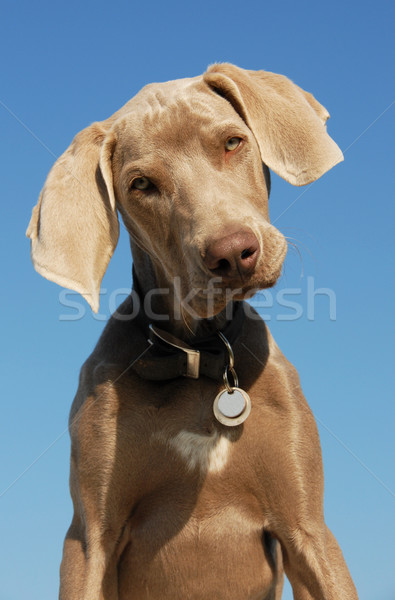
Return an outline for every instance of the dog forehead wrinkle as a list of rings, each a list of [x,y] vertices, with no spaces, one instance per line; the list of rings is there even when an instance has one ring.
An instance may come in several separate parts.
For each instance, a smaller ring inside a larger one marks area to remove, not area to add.
[[[187,94],[196,94],[197,88],[202,87],[201,82],[201,76],[179,79],[157,83],[150,83],[143,87],[134,97],[130,102],[137,101],[137,102],[163,105],[167,105],[174,97],[178,97]]]
[[[115,119],[119,119],[132,113],[144,113],[148,108],[167,104],[173,97],[188,93],[193,95],[193,91],[188,91],[189,87],[192,90],[198,87],[202,88],[201,80],[201,76],[198,77],[181,79],[158,83],[150,83],[145,86],[136,94],[122,107],[114,114]]]
[[[185,149],[187,145],[201,139],[214,140],[221,137],[229,130],[229,135],[240,134],[248,129],[243,121],[228,103],[219,97],[214,96],[214,104],[207,102],[207,93],[189,97],[184,93],[174,94],[165,100],[161,91],[148,96],[147,100],[138,111],[131,111],[121,115],[114,125],[117,133],[118,144],[123,150],[123,155],[128,147],[136,157],[144,156],[146,152],[154,151],[162,147],[166,147],[166,151]]]

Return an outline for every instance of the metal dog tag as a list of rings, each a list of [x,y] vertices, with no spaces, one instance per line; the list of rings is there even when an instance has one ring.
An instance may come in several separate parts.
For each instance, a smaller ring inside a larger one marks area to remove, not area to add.
[[[237,387],[233,387],[230,392],[226,389],[223,390],[216,396],[213,407],[214,414],[217,420],[224,425],[229,426],[236,426],[244,422],[250,414],[251,408],[251,401],[249,395],[245,391]]]

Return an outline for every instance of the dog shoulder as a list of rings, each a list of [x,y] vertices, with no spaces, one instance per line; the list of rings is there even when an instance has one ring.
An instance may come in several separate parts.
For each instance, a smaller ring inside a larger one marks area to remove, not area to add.
[[[265,322],[253,308],[249,306],[249,309],[238,348],[249,366],[250,371],[258,371],[260,375],[267,375],[272,372],[291,381],[296,385],[300,385],[299,378],[297,371],[293,364],[288,360],[279,347]]]
[[[148,345],[143,333],[137,328],[133,320],[129,316],[133,311],[131,298],[129,296],[109,320],[93,351],[81,368],[80,372],[78,389],[71,408],[70,419],[71,424],[88,406],[91,412],[97,409],[104,410],[109,405],[115,406],[116,383],[123,378],[130,370],[131,366]]]
[[[307,404],[302,391],[299,375],[295,367],[286,357],[280,349],[266,324],[257,314],[253,314],[253,318],[247,318],[243,336],[240,342],[243,356],[240,367],[240,374],[243,380],[250,383],[252,387],[260,389],[266,403],[269,401],[274,404],[278,404],[281,410],[293,410],[295,406],[302,407],[307,410]]]

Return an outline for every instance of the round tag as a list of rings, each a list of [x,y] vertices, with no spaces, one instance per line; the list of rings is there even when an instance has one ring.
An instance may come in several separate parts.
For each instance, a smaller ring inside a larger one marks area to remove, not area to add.
[[[214,414],[217,420],[221,423],[228,426],[235,426],[244,422],[250,414],[251,408],[251,402],[248,394],[240,388],[236,387],[230,392],[226,389],[223,390],[216,396],[213,407]]]

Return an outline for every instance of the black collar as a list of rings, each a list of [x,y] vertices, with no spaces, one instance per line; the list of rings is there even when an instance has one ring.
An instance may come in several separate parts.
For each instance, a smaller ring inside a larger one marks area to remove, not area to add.
[[[135,321],[150,345],[149,350],[139,359],[135,362],[132,368],[143,379],[155,381],[171,380],[182,376],[196,379],[201,376],[205,376],[220,382],[229,360],[229,353],[217,332],[205,337],[196,337],[187,343],[160,329],[160,322],[150,321],[143,310],[143,302],[140,301],[140,309]],[[245,317],[245,303],[241,301],[232,302],[232,317],[220,331],[233,346],[241,331]],[[136,278],[134,278],[134,292],[138,294],[141,300],[141,292]]]

